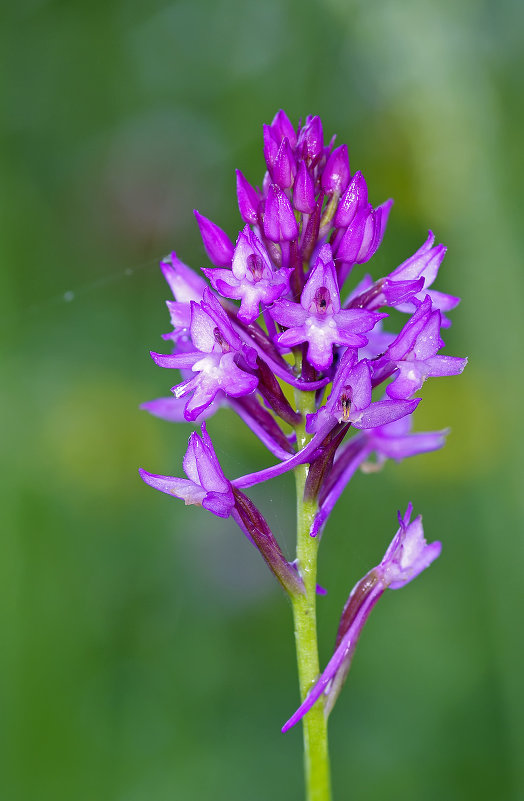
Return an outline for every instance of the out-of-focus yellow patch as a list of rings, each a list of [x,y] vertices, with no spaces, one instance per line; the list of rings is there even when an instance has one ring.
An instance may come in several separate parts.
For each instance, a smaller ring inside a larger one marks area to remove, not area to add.
[[[41,430],[41,443],[36,450],[45,462],[46,470],[52,470],[60,482],[70,487],[77,486],[101,495],[132,495],[139,485],[138,468],[142,466],[152,472],[168,472],[183,454],[188,433],[187,428],[156,419],[138,408],[143,389],[130,382],[121,381],[118,376],[94,373],[56,391],[54,404],[43,410]]]
[[[445,481],[463,481],[485,475],[495,470],[504,458],[508,443],[508,435],[490,419],[486,395],[491,377],[468,366],[462,376],[427,379],[420,393],[422,400],[413,417],[415,431],[426,431],[451,428],[446,445],[439,451],[406,459],[401,466],[404,477],[408,475],[410,480],[423,482],[430,478]]]

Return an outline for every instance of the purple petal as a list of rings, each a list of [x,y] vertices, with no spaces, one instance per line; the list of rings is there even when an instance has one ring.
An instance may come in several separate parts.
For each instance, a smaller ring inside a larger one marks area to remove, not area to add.
[[[194,443],[194,454],[201,485],[208,490],[216,492],[228,492],[229,484],[222,470],[207,430],[205,422],[201,427],[201,438],[197,438]]]
[[[303,290],[300,303],[306,311],[312,311],[314,307],[317,292],[323,288],[326,289],[330,299],[332,313],[337,313],[340,309],[340,301],[339,290],[335,268],[333,261],[331,249],[329,245],[323,245],[319,251],[313,268]]]
[[[167,397],[165,398],[160,398],[141,404],[140,408],[147,411],[154,416],[170,422],[186,422],[184,415],[184,407],[186,402],[184,398]],[[223,399],[216,401],[205,410],[200,417],[203,420],[216,413]],[[197,424],[202,420],[196,419]]]
[[[258,215],[259,199],[256,191],[244,177],[240,170],[236,169],[236,173],[237,181],[236,185],[237,189],[238,204],[241,217],[248,224],[256,225],[258,221]]]
[[[192,341],[198,350],[204,353],[211,353],[217,344],[214,332],[216,327],[214,321],[206,312],[202,306],[194,302],[191,302],[191,320],[190,331]]]
[[[170,256],[160,262],[160,267],[165,278],[176,300],[181,303],[188,303],[192,300],[199,302],[201,300],[203,292],[206,287],[205,281],[196,273],[190,268],[179,260],[175,252],[171,252]]]
[[[240,284],[239,280],[235,277],[231,270],[223,268],[202,268],[202,271],[210,282],[213,288],[225,297],[238,299],[241,294],[239,290]]]
[[[306,341],[307,336],[307,332],[304,326],[299,326],[291,328],[279,335],[276,341],[282,347],[291,348]]]
[[[358,211],[363,208],[367,207],[368,199],[367,186],[361,172],[357,171],[351,180],[344,194],[339,202],[333,223],[338,228],[345,228],[350,225]]]
[[[433,247],[435,237],[432,231],[429,231],[427,240],[423,244],[412,256],[396,268],[389,276],[395,280],[406,280],[424,277],[425,281],[424,286],[426,290],[433,283],[437,276],[439,268],[442,262],[446,252],[446,247],[442,245]]]
[[[176,332],[182,329],[186,329],[190,327],[191,312],[189,304],[175,301],[165,301],[170,314],[170,320]]]
[[[296,147],[297,141],[297,136],[294,127],[286,114],[281,108],[276,114],[271,124],[271,128],[280,142],[286,136],[292,147]]]
[[[352,391],[351,400],[351,406],[353,411],[360,411],[368,408],[371,402],[371,384],[369,364],[365,361],[361,361],[354,367],[348,375],[347,382]]]
[[[396,399],[403,399],[408,398],[420,389],[428,376],[428,369],[424,362],[410,361],[397,362],[398,371],[395,378],[388,386],[385,393],[390,397]]]
[[[440,376],[451,376],[461,374],[467,364],[467,358],[463,358],[443,355],[437,355],[430,358],[426,359],[425,364],[428,369],[428,375],[433,377]]]
[[[151,474],[140,468],[139,473],[143,481],[159,491],[172,495],[185,501],[186,505],[192,504],[201,505],[202,501],[206,494],[206,492],[202,487],[190,480],[161,475]]]
[[[438,557],[441,551],[441,543],[437,541],[428,545],[424,537],[421,515],[417,517],[413,522],[409,522],[412,509],[411,503],[402,519],[399,512],[400,527],[395,536],[377,570],[381,570],[383,583],[393,589],[399,589],[412,580]]]
[[[339,311],[335,316],[335,319],[339,328],[343,328],[354,333],[362,333],[371,331],[379,320],[389,317],[387,313],[381,313],[370,311],[363,309],[347,309]]]
[[[298,146],[301,157],[308,161],[315,163],[322,154],[324,145],[322,123],[320,117],[308,115],[305,124],[300,130],[298,138]]]
[[[355,428],[362,429],[370,429],[379,426],[385,425],[400,418],[412,413],[420,402],[420,398],[410,400],[384,400],[371,403],[371,405],[361,413],[359,413],[357,419],[351,421]]]
[[[404,435],[404,436],[375,436],[376,429],[373,430],[370,442],[373,443],[378,453],[388,458],[398,461],[420,454],[440,449],[445,445],[445,439],[450,430],[448,429],[436,432],[418,432]],[[398,421],[409,420],[409,416]]]
[[[300,160],[298,170],[295,180],[293,191],[293,206],[299,211],[306,214],[310,214],[316,209],[315,194],[315,188],[313,179],[304,161]]]
[[[232,511],[232,502],[230,497],[220,493],[212,492],[208,492],[205,496],[202,502],[202,507],[222,518],[230,518]]]
[[[342,194],[347,187],[350,177],[350,169],[347,145],[341,145],[331,153],[324,168],[322,175],[322,188],[327,193],[333,193]]]
[[[374,219],[373,238],[367,250],[365,246],[364,242],[358,257],[358,263],[362,263],[369,260],[377,250],[382,242],[385,232],[391,208],[393,204],[393,200],[389,199],[378,207],[374,212]]]
[[[202,353],[193,351],[188,353],[162,354],[154,352],[149,352],[154,362],[159,366],[166,368],[173,368],[177,369],[186,368],[192,368],[193,364],[201,357]]]
[[[300,304],[288,300],[282,299],[273,304],[269,311],[274,320],[280,324],[289,328],[292,327],[301,326],[305,321],[307,317],[307,313]]]
[[[363,245],[368,246],[372,240],[373,228],[373,222],[371,214],[372,208],[368,203],[368,206],[359,209],[344,234],[336,249],[335,254],[338,260],[350,263],[355,263],[361,250]]]
[[[422,330],[418,336],[413,348],[412,352],[416,360],[424,361],[436,354],[438,350],[444,346],[444,343],[440,337],[440,312],[437,310],[431,314]]]
[[[264,156],[268,169],[271,170],[277,156],[280,140],[271,126],[264,124],[263,127],[263,140],[264,144],[263,148]]]
[[[190,382],[172,389],[179,398],[192,392],[194,394],[187,403],[184,412],[185,419],[189,422],[194,422],[210,405],[214,400],[220,388],[215,379],[206,375],[206,373],[201,372]]]
[[[446,294],[436,290],[428,290],[427,293],[431,300],[433,308],[445,312],[454,309],[460,302],[460,297]]]
[[[263,224],[265,236],[271,241],[278,242],[293,240],[298,236],[298,226],[290,203],[287,197],[277,184],[272,184],[269,188],[267,197]]]
[[[427,295],[424,300],[410,319],[402,329],[399,334],[389,348],[385,358],[388,358],[394,362],[402,360],[409,354],[415,345],[419,336],[430,318],[432,312],[430,299]]]
[[[292,186],[296,169],[295,160],[287,136],[281,142],[271,171],[274,182],[279,185],[281,189],[286,190]]]
[[[217,225],[205,217],[196,210],[194,212],[199,227],[205,250],[210,260],[215,266],[222,267],[230,266],[233,253],[233,244],[225,232]]]

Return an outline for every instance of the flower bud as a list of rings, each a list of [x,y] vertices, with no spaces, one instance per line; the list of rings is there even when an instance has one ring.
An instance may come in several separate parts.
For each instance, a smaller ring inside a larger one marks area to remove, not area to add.
[[[310,162],[316,162],[322,154],[323,150],[323,131],[320,117],[309,115],[306,119],[306,123],[301,129],[299,135],[298,142],[300,149],[300,153],[304,159]]]
[[[353,220],[357,212],[367,204],[367,186],[361,172],[357,171],[351,180],[347,188],[339,202],[334,219],[334,226],[340,228],[347,227]]]
[[[322,186],[325,192],[330,194],[335,193],[341,195],[347,187],[350,177],[350,168],[347,147],[347,145],[342,145],[332,151],[329,156],[322,175]]]
[[[370,203],[365,207],[358,211],[351,223],[347,228],[337,248],[336,256],[338,260],[350,263],[356,263],[360,253],[371,245],[374,230],[373,217],[373,210]]]
[[[256,191],[244,177],[240,170],[236,169],[237,183],[237,191],[238,203],[240,214],[244,222],[253,225],[257,224],[258,220],[258,213],[259,199]]]
[[[271,128],[277,137],[279,143],[286,136],[292,148],[296,148],[297,138],[295,130],[292,124],[286,114],[283,110],[279,110],[276,114],[271,124]]]
[[[363,263],[371,258],[377,250],[381,243],[385,232],[390,211],[393,204],[393,200],[389,199],[374,210],[374,225],[373,238],[368,250],[361,253],[359,253],[358,263]]]
[[[275,134],[270,126],[264,124],[263,129],[263,140],[264,144],[263,149],[264,157],[268,168],[271,172],[272,168],[277,156],[280,143],[277,139]]]
[[[293,204],[296,209],[303,213],[311,214],[316,209],[315,198],[315,188],[313,179],[308,170],[304,161],[300,160],[298,170],[295,180],[293,194]]]
[[[265,235],[270,241],[277,242],[293,240],[298,236],[298,226],[290,203],[287,197],[277,184],[272,184],[269,188],[266,201],[263,225]]]
[[[292,186],[294,177],[296,173],[296,165],[293,153],[287,138],[284,138],[281,143],[272,169],[272,174],[274,182],[279,185],[282,189],[286,189]]]
[[[393,201],[389,200],[374,210],[370,204],[359,210],[346,230],[337,248],[336,256],[339,261],[362,264],[371,259],[381,243],[385,230],[389,214]]]
[[[234,250],[234,246],[225,232],[213,222],[202,215],[197,210],[193,210],[199,227],[205,250],[210,260],[215,266],[222,267],[230,267]]]

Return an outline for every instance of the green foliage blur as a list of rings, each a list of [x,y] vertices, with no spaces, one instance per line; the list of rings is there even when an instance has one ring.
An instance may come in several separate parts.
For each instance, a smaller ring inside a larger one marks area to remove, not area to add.
[[[2,463],[0,589],[0,799],[11,801],[298,801],[302,798],[300,730],[281,736],[280,727],[298,704],[290,609],[278,587],[236,527],[153,491],[140,482],[136,468],[178,475],[190,427],[169,425],[139,410],[139,403],[167,393],[175,377],[153,365],[147,351],[162,348],[161,333],[169,329],[166,288],[156,263],[171,249],[196,268],[207,264],[191,209],[197,208],[235,236],[239,228],[233,169],[238,166],[254,184],[262,180],[262,126],[282,106],[294,121],[310,112],[322,115],[326,133],[349,145],[351,166],[365,173],[373,203],[396,198],[387,234],[372,267],[379,276],[412,254],[431,230],[449,247],[437,288],[464,297],[445,336],[449,353],[471,357],[463,377],[428,381],[416,419],[418,430],[453,428],[445,450],[356,478],[335,511],[322,543],[319,581],[330,590],[320,601],[321,659],[327,662],[343,602],[355,581],[380,559],[396,528],[396,510],[411,500],[424,517],[426,536],[444,541],[442,558],[401,593],[387,593],[370,618],[330,727],[335,799],[406,801],[517,801],[524,798],[523,647],[524,574],[522,464],[522,256],[523,4],[482,0],[283,0],[77,1],[22,0],[2,7],[3,86],[0,315]],[[227,474],[234,476],[272,462],[259,443],[225,410],[208,424]],[[294,547],[293,483],[288,476],[252,491],[289,555]]]

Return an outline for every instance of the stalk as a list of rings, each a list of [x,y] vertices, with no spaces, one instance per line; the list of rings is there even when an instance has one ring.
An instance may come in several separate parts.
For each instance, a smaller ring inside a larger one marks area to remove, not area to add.
[[[295,595],[292,599],[300,694],[302,701],[319,676],[319,663],[316,618],[316,585],[318,538],[310,536],[309,532],[317,509],[317,501],[304,501],[304,487],[308,472],[308,465],[300,465],[295,470],[297,498],[297,553],[298,567],[305,586],[305,594]],[[329,760],[327,736],[327,723],[324,713],[324,702],[322,697],[303,718],[304,762],[306,794],[307,801],[331,801]],[[297,446],[301,450],[310,438],[305,431],[305,415],[315,411],[314,393],[296,391],[297,409],[303,414],[304,422],[296,426]]]

